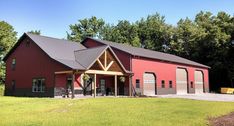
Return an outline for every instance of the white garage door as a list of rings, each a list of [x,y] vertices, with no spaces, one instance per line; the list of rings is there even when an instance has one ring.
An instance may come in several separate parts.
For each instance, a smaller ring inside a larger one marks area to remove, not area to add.
[[[187,82],[188,84],[187,79],[187,74],[186,70],[181,68],[177,68],[176,71],[176,84],[177,94],[187,94]]]
[[[156,86],[155,79],[156,81],[154,74],[152,73],[144,73],[143,78],[143,83],[144,87],[143,85],[143,91],[144,95],[150,96],[155,95],[155,84]]]
[[[203,85],[204,87],[203,75],[202,71],[195,71],[195,93],[203,93]]]

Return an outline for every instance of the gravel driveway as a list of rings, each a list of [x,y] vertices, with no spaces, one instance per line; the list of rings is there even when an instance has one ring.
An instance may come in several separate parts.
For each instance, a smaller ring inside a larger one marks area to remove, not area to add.
[[[215,94],[209,93],[205,93],[203,94],[189,94],[179,95],[175,94],[167,95],[160,95],[157,97],[168,98],[181,98],[192,99],[199,100],[214,101],[223,101],[230,102],[234,102],[234,95],[224,94]]]

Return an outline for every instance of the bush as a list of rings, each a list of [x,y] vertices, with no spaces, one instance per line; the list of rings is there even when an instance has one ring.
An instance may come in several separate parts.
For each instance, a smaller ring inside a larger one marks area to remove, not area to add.
[[[0,84],[0,96],[3,96],[4,94],[4,85]]]

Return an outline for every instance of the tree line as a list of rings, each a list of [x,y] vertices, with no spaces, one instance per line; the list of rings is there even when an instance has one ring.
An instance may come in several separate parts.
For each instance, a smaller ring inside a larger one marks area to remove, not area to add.
[[[115,42],[128,44],[133,46],[177,55],[209,66],[211,67],[209,74],[210,76],[211,89],[215,91],[219,89],[219,87],[233,87],[234,79],[234,55],[233,57],[234,49],[234,17],[224,12],[220,12],[215,15],[209,12],[204,12],[202,11],[197,14],[193,20],[188,18],[180,19],[175,26],[170,24],[166,23],[165,18],[158,13],[140,19],[134,22],[131,22],[127,20],[119,20],[117,24],[109,24],[102,19],[94,16],[80,20],[76,23],[69,26],[70,30],[67,34],[67,39],[72,41],[81,42],[86,37],[92,37]],[[16,34],[12,26],[9,25],[9,36],[15,36],[6,39],[4,35],[1,31],[3,31],[2,22],[0,22],[0,37],[1,55],[5,54],[16,40]],[[36,29],[35,31],[31,31],[31,33],[40,34]]]

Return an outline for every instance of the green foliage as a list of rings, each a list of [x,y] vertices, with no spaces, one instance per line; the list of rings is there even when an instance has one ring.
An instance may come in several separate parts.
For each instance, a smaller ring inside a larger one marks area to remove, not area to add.
[[[232,52],[233,48],[231,44],[231,39],[234,39],[234,26],[233,17],[223,12],[220,12],[215,16],[208,12],[201,12],[196,16],[195,21],[195,22],[202,30],[203,28],[203,35],[198,42],[199,42],[197,48],[198,56],[196,57],[191,57],[198,61],[202,63],[206,64],[212,67],[211,72],[211,83],[214,83],[214,85],[211,85],[213,89],[216,88],[216,89],[221,86],[231,87],[231,80],[234,76],[233,77],[233,72],[231,72],[234,66],[233,65],[234,61],[232,57],[234,55],[229,53]]]
[[[171,126],[207,126],[207,119],[210,117],[215,117],[230,113],[234,110],[234,103],[230,102],[219,102],[203,101],[193,100],[177,99],[155,98],[108,98],[86,99],[59,99],[37,98],[25,98],[5,97],[1,97],[0,100],[1,111],[0,112],[0,126],[23,126],[27,125],[40,126],[78,126],[82,125],[91,126],[95,125],[98,126],[108,125],[110,126],[135,125],[150,126],[148,125]]]
[[[187,18],[186,19],[182,19],[178,22],[174,32],[173,38],[170,42],[170,53],[178,55],[209,66],[211,67],[210,73],[210,77],[211,89],[216,90],[222,86],[229,87],[233,87],[234,69],[233,46],[230,41],[234,39],[234,18],[224,12],[220,12],[216,15],[212,15],[212,13],[208,12],[201,12],[196,15],[196,17],[194,21]]]
[[[4,94],[4,90],[5,88],[3,84],[0,84],[0,96],[3,96]]]
[[[120,77],[119,78],[120,82],[125,82],[126,80],[127,79],[123,76],[122,76]]]
[[[149,15],[146,19],[142,18],[141,20],[136,22],[139,28],[139,36],[141,43],[142,47],[149,49],[158,51],[167,52],[169,48],[169,44],[172,38],[174,29],[173,27],[165,23],[165,19],[164,16],[161,16],[157,13],[153,15]]]
[[[83,79],[84,82],[88,81],[90,78],[91,77],[87,74],[84,74],[82,79]]]
[[[121,43],[125,43],[136,47],[140,47],[140,40],[138,36],[138,26],[136,24],[132,24],[128,21],[124,20],[120,20],[116,26],[114,26],[106,25],[101,33],[102,39],[116,42]]]
[[[193,57],[200,56],[196,53],[198,53],[199,41],[200,43],[202,36],[203,38],[205,34],[203,29],[198,26],[192,21],[190,19],[186,18],[187,19],[182,19],[177,23],[177,27],[175,29],[175,33],[173,39],[174,40],[170,42],[171,52],[178,55],[191,59],[191,55]]]
[[[29,33],[37,35],[41,35],[41,31],[39,30],[32,30],[27,33]]]
[[[15,32],[13,27],[6,22],[4,21],[0,21],[0,55],[2,55],[6,54],[7,51],[9,51],[9,49],[13,46],[16,41],[17,38],[16,37],[17,32]]]
[[[11,25],[4,21],[0,21],[0,83],[2,83],[5,78],[5,64],[2,60],[4,56],[13,46],[16,43],[17,37],[16,38],[17,32],[15,32],[13,27]]]
[[[84,39],[86,38],[84,37],[99,37],[97,38],[101,37],[99,35],[101,31],[102,30],[105,23],[103,20],[104,19],[98,19],[94,16],[93,15],[90,19],[86,18],[82,20],[78,20],[78,23],[73,25],[71,25],[69,26],[71,31],[71,33],[68,33],[67,31],[67,39],[78,42],[80,42]]]

